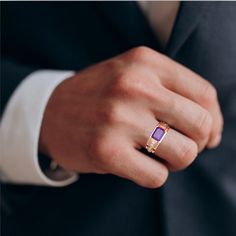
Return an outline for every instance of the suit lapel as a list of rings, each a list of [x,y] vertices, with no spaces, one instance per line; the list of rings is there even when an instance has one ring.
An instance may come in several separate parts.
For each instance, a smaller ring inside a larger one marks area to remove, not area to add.
[[[188,38],[189,38],[196,28],[200,20],[203,16],[204,10],[207,8],[208,4],[204,2],[182,2],[180,6],[179,12],[178,12],[174,27],[167,46],[165,52],[170,57],[174,58],[175,56],[184,44]]]
[[[109,25],[112,31],[116,30],[121,38],[127,43],[128,41],[128,47],[133,47],[137,46],[144,45],[148,46],[156,50],[163,52],[169,56],[174,58],[186,41],[189,38],[196,28],[205,11],[209,9],[209,4],[206,2],[181,2],[179,11],[174,25],[173,30],[168,43],[165,49],[161,49],[153,31],[150,26],[146,18],[138,6],[136,2],[132,1],[125,2],[119,1],[121,2],[104,2],[94,3],[96,10],[97,8],[98,13],[102,15]]]
[[[107,20],[107,24],[110,26],[110,30],[118,32],[120,36],[124,41],[126,45],[128,42],[128,47],[133,47],[143,45],[145,45],[158,50],[159,48],[157,41],[152,31],[146,18],[143,14],[137,3],[134,1],[130,1],[124,2],[121,1],[117,2],[100,2],[94,5],[97,9],[99,14],[104,17],[105,20]]]

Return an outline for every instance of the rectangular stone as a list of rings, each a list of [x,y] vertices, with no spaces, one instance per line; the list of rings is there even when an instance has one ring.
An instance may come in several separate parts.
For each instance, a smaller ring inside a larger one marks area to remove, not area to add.
[[[163,129],[159,127],[157,127],[154,131],[152,135],[152,138],[156,140],[156,141],[160,141],[163,136],[165,132],[164,129]]]

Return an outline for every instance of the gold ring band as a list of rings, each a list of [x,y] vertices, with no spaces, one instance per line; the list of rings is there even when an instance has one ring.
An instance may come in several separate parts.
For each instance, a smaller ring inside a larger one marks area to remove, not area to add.
[[[151,153],[155,153],[155,152],[157,148],[163,140],[169,129],[169,125],[166,123],[162,121],[160,122],[159,122],[151,134],[147,142],[146,147],[147,151]]]

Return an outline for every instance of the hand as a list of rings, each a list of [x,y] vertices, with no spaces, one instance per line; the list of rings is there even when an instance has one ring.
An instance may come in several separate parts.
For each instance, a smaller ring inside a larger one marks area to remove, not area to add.
[[[51,157],[61,166],[68,170],[72,170],[81,173],[109,173],[129,179],[142,186],[153,188],[163,185],[167,178],[169,170],[179,170],[188,166],[205,146],[214,147],[219,144],[223,121],[218,102],[216,90],[210,83],[188,69],[163,55],[145,47],[138,47],[118,56],[90,67],[78,73],[72,78],[66,80],[57,87],[49,100],[45,113],[42,125],[39,146],[40,150]],[[157,124],[157,119],[167,122],[171,128],[158,148],[155,154],[164,161],[155,160],[140,152],[141,148],[145,146],[149,136]]]

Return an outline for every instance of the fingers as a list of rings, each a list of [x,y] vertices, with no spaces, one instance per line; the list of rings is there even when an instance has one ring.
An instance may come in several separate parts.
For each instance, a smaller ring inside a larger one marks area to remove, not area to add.
[[[171,170],[180,170],[185,168],[192,163],[197,156],[198,152],[198,148],[196,142],[184,135],[174,129],[170,128],[163,140],[156,150],[155,155],[160,158],[164,160],[167,167]],[[147,140],[157,124],[157,122],[154,118],[148,123],[142,124],[143,130],[139,132],[139,136],[137,141],[141,147],[145,147]]]
[[[218,145],[220,141],[220,135],[222,131],[223,125],[223,119],[219,104],[217,97],[217,93],[214,87],[207,81],[200,76],[195,73],[187,68],[179,64],[174,62],[167,58],[163,60],[168,60],[170,65],[172,66],[168,66],[168,76],[163,76],[161,79],[162,84],[167,88],[172,91],[185,97],[197,103],[209,111],[212,117],[213,122],[212,123],[212,128],[209,140],[208,141],[208,147],[214,147]]]
[[[162,142],[158,147],[155,153],[157,156],[167,161],[169,169],[172,170],[180,170],[185,168],[191,164],[195,159],[197,156],[198,152],[198,148],[196,143],[191,139],[178,132],[173,129],[169,129],[168,133],[167,133]]]
[[[127,55],[132,61],[136,61],[141,65],[147,65],[158,77],[161,83],[168,89],[180,95],[189,99],[198,104],[204,108],[210,113],[212,120],[212,125],[208,140],[208,147],[216,147],[220,140],[220,135],[222,131],[223,121],[222,115],[220,109],[215,88],[207,81],[189,69],[176,62],[172,60],[166,56],[159,53],[149,48],[145,47],[138,47],[129,51]]]
[[[153,112],[157,118],[166,122],[172,127],[194,140],[198,145],[200,152],[208,141],[210,134],[212,130],[212,118],[209,112],[196,103],[188,99],[168,90],[164,88],[165,92],[165,100],[163,104],[159,105],[153,106]]]
[[[121,155],[119,161],[113,162],[110,169],[113,174],[126,178],[144,187],[153,188],[157,188],[162,186],[166,182],[168,175],[168,170],[166,166],[160,162],[149,157],[135,149],[131,148],[127,148],[123,155]]]
[[[167,167],[163,164],[147,156],[136,150],[135,145],[136,145],[129,132],[127,134],[127,128],[125,131],[119,128],[109,132],[104,131],[103,135],[99,137],[94,138],[90,148],[89,156],[89,160],[97,171],[97,173],[107,173],[116,175],[130,180],[144,187],[152,188],[156,188],[162,186],[165,182],[168,176],[168,171]]]

